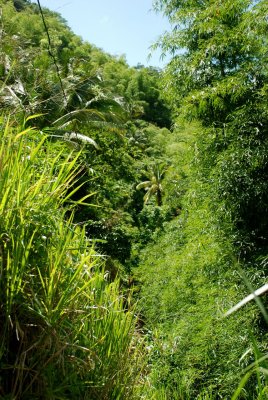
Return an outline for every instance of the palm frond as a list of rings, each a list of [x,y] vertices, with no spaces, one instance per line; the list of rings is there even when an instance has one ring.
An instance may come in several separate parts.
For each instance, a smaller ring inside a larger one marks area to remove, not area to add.
[[[147,188],[150,187],[151,183],[151,181],[146,181],[139,183],[136,187],[137,190],[139,190],[143,188]]]
[[[66,114],[62,116],[53,122],[53,125],[58,127],[61,126],[61,127],[68,122],[73,120],[76,119],[81,122],[86,120],[87,121],[91,119],[105,120],[103,113],[95,109],[91,109],[83,108],[84,109],[79,109],[69,112]]]
[[[73,132],[66,132],[63,137],[65,140],[72,141],[80,143],[90,144],[94,146],[97,149],[99,149],[99,147],[95,141],[91,138],[85,135],[79,133]]]

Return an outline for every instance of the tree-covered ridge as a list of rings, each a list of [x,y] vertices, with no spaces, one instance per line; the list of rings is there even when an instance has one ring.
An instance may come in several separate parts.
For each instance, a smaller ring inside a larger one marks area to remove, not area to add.
[[[88,179],[88,189],[84,185],[83,190],[92,190],[95,194],[94,201],[97,205],[101,204],[101,209],[86,210],[86,217],[83,210],[76,215],[79,220],[91,220],[88,231],[100,239],[126,236],[126,244],[119,245],[124,255],[116,254],[116,258],[126,258],[130,251],[129,232],[123,233],[121,227],[116,226],[121,223],[132,230],[132,197],[136,195],[134,187],[139,182],[141,173],[149,159],[144,154],[142,146],[150,148],[150,139],[159,128],[172,125],[169,107],[162,98],[159,83],[160,72],[153,68],[129,68],[123,58],[115,58],[105,53],[73,34],[59,14],[43,9],[49,36],[49,42],[37,5],[25,3],[18,13],[13,6],[13,1],[2,3],[2,79],[1,102],[3,107],[19,115],[40,114],[34,122],[39,128],[50,134],[53,140],[62,138],[70,142],[89,143],[85,151],[85,170],[82,179]],[[150,123],[156,126],[148,137],[146,130]],[[142,199],[140,205],[134,206],[142,208]],[[139,143],[138,135],[143,142]],[[115,234],[114,229],[119,231]]]
[[[13,1],[2,2],[2,53],[1,68],[2,80],[5,84],[6,97],[1,94],[3,104],[10,103],[26,112],[47,112],[44,123],[53,124],[58,117],[78,109],[99,109],[106,104],[108,113],[112,114],[110,101],[118,102],[125,113],[125,119],[140,116],[150,122],[155,122],[153,118],[159,119],[159,126],[170,125],[170,116],[168,110],[161,96],[157,81],[160,73],[152,68],[129,68],[123,58],[116,58],[107,54],[73,34],[64,21],[58,14],[45,9],[44,14],[48,32],[46,32],[36,4],[32,4],[26,7],[19,12],[14,12]]]
[[[176,32],[163,38],[162,45],[175,51],[182,46],[185,50],[183,54],[175,56],[166,73],[166,80],[173,80],[173,76],[181,89],[177,93],[175,102],[181,112],[188,118],[197,118],[206,130],[207,139],[203,139],[201,157],[204,165],[213,180],[218,195],[217,202],[223,201],[226,205],[226,212],[230,212],[236,229],[244,238],[245,242],[250,241],[253,246],[267,247],[267,189],[266,185],[267,153],[267,3],[263,1],[243,1],[231,2],[227,1],[220,5],[217,1],[200,2],[192,1],[174,5],[172,1],[157,2],[177,27]]]
[[[224,398],[261,399],[267,397],[267,376],[262,368],[266,368],[266,315],[262,316],[252,304],[229,319],[223,319],[224,312],[250,291],[263,285],[267,278],[268,222],[267,209],[267,129],[268,125],[267,102],[267,20],[268,10],[266,1],[183,1],[155,1],[155,6],[168,16],[173,26],[172,32],[164,35],[158,45],[175,55],[165,71],[165,91],[177,113],[178,135],[188,144],[187,158],[186,191],[182,201],[182,212],[178,219],[169,224],[160,239],[146,248],[143,253],[138,276],[143,283],[141,290],[143,309],[149,324],[151,353],[153,368],[151,378],[159,398],[190,399]],[[186,159],[180,159],[177,165],[183,166]],[[247,367],[248,374],[243,375],[243,367]],[[199,124],[193,132],[193,121]],[[258,362],[263,354],[263,364]],[[185,132],[189,139],[183,139]]]
[[[130,69],[123,57],[113,57],[75,35],[59,14],[43,8],[43,21],[39,6],[27,0],[0,0],[1,20],[0,81],[0,100],[2,111],[0,125],[0,397],[4,399],[78,399],[87,398],[96,400],[147,399],[167,400],[180,399],[267,399],[267,321],[265,297],[258,305],[252,302],[226,319],[223,314],[251,291],[263,285],[267,278],[267,116],[267,1],[221,0],[155,0],[154,7],[169,17],[174,30],[165,34],[157,45],[174,56],[165,71],[139,66]]]

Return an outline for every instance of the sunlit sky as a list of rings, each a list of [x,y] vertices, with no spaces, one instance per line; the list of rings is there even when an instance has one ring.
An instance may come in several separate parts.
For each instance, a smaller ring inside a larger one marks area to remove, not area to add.
[[[68,23],[69,27],[77,34],[86,40],[107,52],[113,55],[125,55],[127,61],[130,66],[134,66],[140,63],[146,66],[162,67],[167,63],[168,59],[160,60],[161,51],[160,50],[153,53],[152,57],[148,61],[148,56],[150,52],[150,47],[158,38],[161,34],[170,29],[168,21],[160,14],[156,14],[152,9],[152,0],[40,0],[41,6],[46,7],[52,10],[59,12]]]

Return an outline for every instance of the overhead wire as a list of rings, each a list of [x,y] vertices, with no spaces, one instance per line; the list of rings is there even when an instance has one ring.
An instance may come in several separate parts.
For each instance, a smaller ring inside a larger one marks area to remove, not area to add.
[[[44,28],[47,36],[48,42],[48,52],[53,61],[53,62],[55,66],[58,79],[60,83],[61,90],[63,94],[64,99],[67,103],[67,96],[66,96],[62,80],[60,74],[60,72],[55,55],[53,53],[51,40],[47,25],[45,19],[44,15],[40,2],[40,0],[37,0],[38,7],[40,12]]]

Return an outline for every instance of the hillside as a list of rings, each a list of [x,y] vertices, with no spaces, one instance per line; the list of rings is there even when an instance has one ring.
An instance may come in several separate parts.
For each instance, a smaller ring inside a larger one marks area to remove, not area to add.
[[[0,311],[0,399],[85,399],[100,400],[147,399],[166,400],[267,399],[267,303],[265,295],[249,303],[228,317],[223,316],[229,309],[267,281],[268,238],[267,137],[268,118],[267,97],[267,1],[226,0],[223,5],[216,0],[154,1],[154,7],[168,17],[174,28],[163,36],[156,45],[174,56],[164,71],[141,66],[129,67],[124,58],[111,56],[74,34],[61,16],[28,0],[0,0],[1,20],[0,87],[1,120],[0,165]]]

